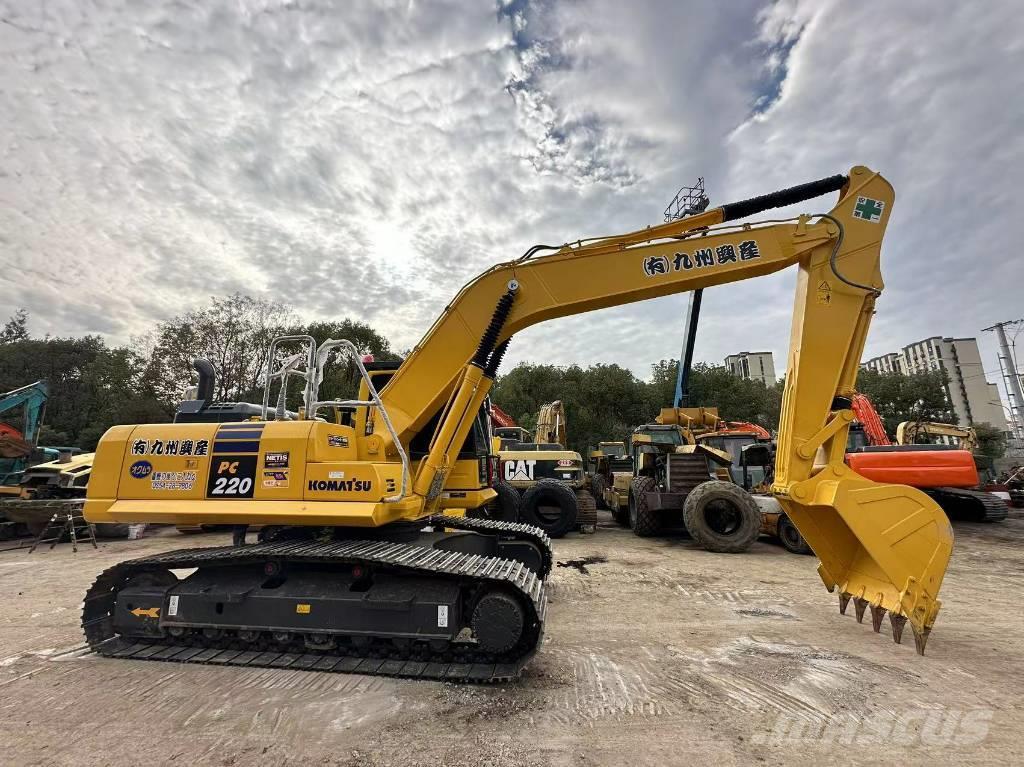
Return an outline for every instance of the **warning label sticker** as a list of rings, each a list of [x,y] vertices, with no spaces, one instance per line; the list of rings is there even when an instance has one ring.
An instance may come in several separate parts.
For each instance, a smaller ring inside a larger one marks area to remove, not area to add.
[[[831,305],[832,296],[830,284],[826,281],[821,281],[818,286],[816,295],[818,304],[827,305]]]

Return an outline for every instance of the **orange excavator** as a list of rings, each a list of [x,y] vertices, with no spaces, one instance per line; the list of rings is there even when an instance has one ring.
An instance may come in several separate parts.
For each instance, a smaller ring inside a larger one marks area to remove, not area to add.
[[[846,463],[859,474],[875,481],[903,484],[918,488],[930,495],[949,516],[974,521],[997,522],[1007,518],[1008,508],[1004,500],[993,494],[979,490],[980,480],[974,456],[969,450],[943,445],[899,445],[892,442],[887,434],[882,420],[870,399],[862,393],[853,395],[851,409],[861,428],[850,427]]]
[[[499,407],[491,401],[490,408],[490,416],[493,427],[504,428],[510,428],[517,427],[515,420]]]

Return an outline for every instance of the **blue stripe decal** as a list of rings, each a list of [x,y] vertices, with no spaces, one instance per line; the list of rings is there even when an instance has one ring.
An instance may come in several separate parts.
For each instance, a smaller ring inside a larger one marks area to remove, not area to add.
[[[217,435],[218,440],[259,440],[262,435],[262,431],[258,431],[248,430],[244,431],[240,430],[232,430],[228,431],[220,430]]]
[[[216,441],[213,450],[213,455],[222,454],[235,454],[258,453],[260,445],[259,441]]]
[[[237,422],[233,423],[223,423],[219,425],[220,430],[244,430],[257,429],[261,430],[265,427],[265,423],[261,422]]]

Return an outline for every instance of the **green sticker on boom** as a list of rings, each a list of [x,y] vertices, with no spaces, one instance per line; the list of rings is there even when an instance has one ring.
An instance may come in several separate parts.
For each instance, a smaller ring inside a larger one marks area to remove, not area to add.
[[[874,223],[879,222],[884,209],[884,202],[862,196],[858,196],[853,212],[853,217]]]

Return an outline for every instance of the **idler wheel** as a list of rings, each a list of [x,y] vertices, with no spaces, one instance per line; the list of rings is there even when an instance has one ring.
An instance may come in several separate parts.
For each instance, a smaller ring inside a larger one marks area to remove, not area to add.
[[[514,647],[521,639],[525,623],[525,617],[522,607],[516,599],[505,593],[498,591],[492,591],[479,599],[473,611],[470,624],[473,633],[481,649],[487,652],[499,654],[507,651]]]

